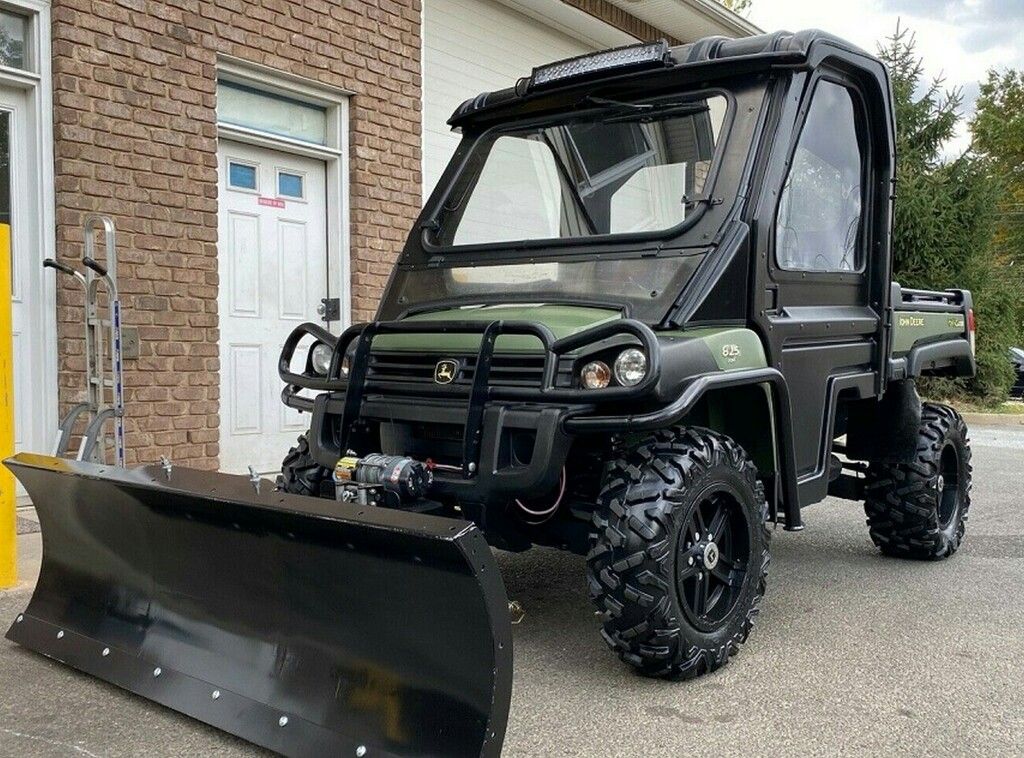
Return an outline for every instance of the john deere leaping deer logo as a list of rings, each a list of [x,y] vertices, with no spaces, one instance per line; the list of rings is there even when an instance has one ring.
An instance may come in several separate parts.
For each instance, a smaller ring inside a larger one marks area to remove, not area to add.
[[[458,363],[454,360],[446,359],[440,361],[436,364],[433,377],[436,384],[450,384],[456,377],[458,369]]]

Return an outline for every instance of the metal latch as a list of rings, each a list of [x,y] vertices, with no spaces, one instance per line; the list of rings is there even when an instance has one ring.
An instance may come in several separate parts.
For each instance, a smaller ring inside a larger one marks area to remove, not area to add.
[[[340,320],[340,298],[322,298],[321,305],[317,307],[317,313],[321,316],[321,320],[328,322]]]

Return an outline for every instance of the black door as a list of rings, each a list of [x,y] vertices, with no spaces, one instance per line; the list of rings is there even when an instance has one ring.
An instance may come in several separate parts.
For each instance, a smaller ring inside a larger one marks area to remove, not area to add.
[[[791,392],[797,472],[802,506],[821,499],[826,493],[829,479],[831,444],[837,406],[841,398],[870,395],[878,385],[880,308],[872,302],[872,258],[866,214],[869,207],[870,142],[862,98],[851,84],[838,75],[818,74],[808,82],[804,76],[794,77],[786,105],[793,128],[786,143],[774,148],[787,150],[785,161],[775,161],[774,183],[769,172],[764,186],[778,189],[766,192],[759,229],[758,297],[763,298],[757,321],[766,333],[771,362],[785,374]]]

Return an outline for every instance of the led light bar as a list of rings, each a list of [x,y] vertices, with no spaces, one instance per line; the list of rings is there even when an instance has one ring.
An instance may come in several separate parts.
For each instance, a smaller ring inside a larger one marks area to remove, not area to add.
[[[534,68],[530,79],[531,89],[548,86],[568,80],[587,77],[614,69],[641,68],[666,65],[669,60],[669,48],[665,39],[657,42],[628,46],[602,51],[564,60]]]

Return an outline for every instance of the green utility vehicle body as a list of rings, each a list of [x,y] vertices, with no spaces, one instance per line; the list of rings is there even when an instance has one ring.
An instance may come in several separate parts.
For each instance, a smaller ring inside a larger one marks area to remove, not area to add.
[[[568,501],[593,502],[594,491],[572,492],[573,469],[591,483],[615,439],[687,423],[707,424],[753,450],[774,518],[789,529],[800,529],[802,508],[833,493],[859,495],[858,473],[839,464],[833,442],[847,434],[847,418],[858,416],[851,447],[859,447],[860,420],[874,416],[890,385],[928,374],[973,374],[970,293],[908,291],[890,281],[894,148],[890,87],[881,62],[832,36],[814,31],[735,40],[711,39],[676,48],[648,44],[643,61],[561,75],[557,66],[539,69],[510,89],[483,94],[463,103],[449,121],[464,138],[409,236],[372,325],[352,327],[340,338],[302,327],[281,361],[285,403],[311,413],[310,456],[327,472],[344,455],[379,451],[439,463],[433,490],[443,514],[463,513],[479,524],[494,544],[517,549],[541,542],[586,551],[591,509],[571,504],[543,525],[516,523],[514,502],[557,495],[564,470]],[[583,388],[580,371],[596,360],[614,374],[615,355],[632,346],[650,365],[641,387]],[[334,352],[327,377],[316,374],[312,357],[293,371],[295,346]],[[474,381],[486,331],[491,329],[486,387]],[[360,378],[359,402],[346,402],[354,377]],[[493,458],[467,460],[483,447]],[[459,444],[472,435],[481,445]]]
[[[621,318],[621,313],[612,310],[570,305],[523,305],[507,304],[468,309],[433,311],[412,316],[408,320],[416,323],[457,319],[474,322],[489,323],[494,320],[527,321],[535,320],[545,325],[558,338],[567,337],[594,326]],[[765,367],[767,363],[761,342],[752,330],[734,327],[704,327],[688,330],[668,330],[659,333],[659,337],[670,343],[691,340],[702,340],[721,370]],[[472,352],[479,348],[479,337],[471,334],[432,334],[432,346],[448,353]],[[537,353],[537,340],[529,336],[505,335],[498,337],[494,351],[504,353]],[[377,341],[376,346],[381,350],[406,350],[414,352],[422,352],[422,338],[406,335],[386,335]]]
[[[799,532],[806,507],[831,496],[864,501],[870,536],[882,553],[931,560],[954,554],[964,535],[972,476],[966,426],[954,409],[920,401],[914,382],[924,375],[968,376],[974,374],[974,317],[970,292],[910,290],[892,282],[891,226],[896,188],[892,99],[887,71],[878,59],[829,34],[808,30],[734,40],[711,38],[678,47],[654,42],[540,66],[509,89],[481,94],[463,103],[448,121],[462,139],[407,239],[373,321],[334,334],[313,323],[296,328],[279,359],[285,404],[310,414],[310,430],[285,457],[278,486],[290,492],[472,521],[492,546],[517,552],[541,544],[587,555],[587,585],[609,647],[646,675],[673,678],[697,676],[722,666],[748,637],[766,586],[771,525]]]

